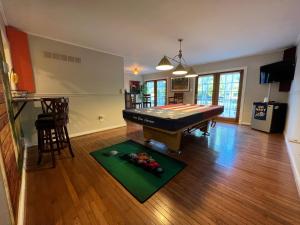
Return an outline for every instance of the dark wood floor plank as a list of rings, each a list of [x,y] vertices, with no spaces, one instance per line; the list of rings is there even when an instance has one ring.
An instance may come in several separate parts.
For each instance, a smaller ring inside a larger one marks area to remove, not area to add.
[[[73,160],[65,150],[57,159],[57,168],[51,169],[51,156],[43,158],[43,166],[37,167],[36,162],[36,149],[29,150],[27,175],[26,200],[26,225],[81,224],[103,225],[154,224],[246,224],[300,224],[300,201],[295,184],[283,136],[279,134],[270,135],[253,130],[246,126],[240,126],[219,123],[209,137],[204,137],[197,131],[183,138],[182,155],[168,153],[164,145],[154,142],[150,143],[150,147],[156,150],[187,163],[187,167],[143,204],[140,203],[101,166],[88,153],[130,139],[143,143],[143,136],[141,126],[130,124],[126,127],[79,137],[71,139],[76,156]]]

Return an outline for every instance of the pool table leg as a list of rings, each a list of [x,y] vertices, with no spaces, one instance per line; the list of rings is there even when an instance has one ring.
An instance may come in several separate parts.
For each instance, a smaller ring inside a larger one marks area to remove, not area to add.
[[[145,141],[149,141],[151,139],[161,142],[167,145],[170,150],[178,152],[180,149],[181,140],[182,136],[182,132],[171,133],[162,131],[163,130],[155,129],[145,126],[143,126],[143,130],[144,136]]]
[[[208,133],[209,125],[209,121],[207,121],[203,124],[205,125],[200,128],[200,129],[203,133],[204,136],[209,136],[209,131]]]

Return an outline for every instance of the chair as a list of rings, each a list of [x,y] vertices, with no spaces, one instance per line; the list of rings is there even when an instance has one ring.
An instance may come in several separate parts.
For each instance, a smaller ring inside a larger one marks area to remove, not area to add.
[[[55,159],[54,152],[57,151],[60,155],[60,150],[64,148],[64,144],[67,143],[71,156],[74,157],[69,137],[67,128],[68,118],[68,102],[69,102],[68,98],[42,98],[41,102],[43,111],[43,113],[38,115],[38,118],[35,123],[38,135],[38,151],[39,155],[38,160],[38,164],[40,164],[42,159],[42,154],[50,152],[52,156],[53,167],[55,167]]]
[[[130,93],[126,91],[125,92],[125,96],[124,94],[125,100],[125,109],[132,109],[133,107],[132,102],[131,93]]]
[[[69,151],[72,157],[74,157],[74,153],[73,153],[70,141],[67,126],[68,121],[69,123],[69,118],[68,114],[69,110],[69,99],[67,98],[63,98],[62,101],[57,102],[56,108],[57,112],[55,119],[56,123],[56,127],[58,135],[59,143],[60,144],[62,148],[64,148],[64,144],[67,144]]]
[[[150,108],[151,106],[151,95],[149,94],[143,94],[143,108],[148,108],[148,104]]]
[[[138,95],[134,94],[131,94],[131,96],[132,104],[133,108],[138,108],[136,107],[141,108],[142,108],[142,102],[137,102],[137,98],[135,97]]]
[[[183,99],[184,93],[180,92],[181,93],[174,93],[174,96],[173,97],[169,97],[168,100],[168,104],[176,104],[183,103]]]
[[[50,152],[52,157],[52,162],[54,168],[55,166],[55,160],[54,151],[55,151],[52,131],[55,130],[55,124],[53,120],[49,119],[49,117],[44,117],[37,120],[36,119],[35,125],[37,130],[38,136],[38,164],[40,164],[42,159],[42,154]],[[55,135],[56,140],[58,140],[58,137],[56,132]],[[57,148],[58,150],[58,145]]]
[[[128,92],[125,91],[125,109],[133,109],[139,107],[137,108],[142,108],[142,102],[137,102],[137,97],[136,99],[137,94],[132,93]]]

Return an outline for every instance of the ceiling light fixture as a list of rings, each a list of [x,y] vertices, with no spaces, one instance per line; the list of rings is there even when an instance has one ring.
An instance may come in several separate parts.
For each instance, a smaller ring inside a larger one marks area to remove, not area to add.
[[[168,59],[167,56],[164,56],[159,63],[157,67],[156,65],[156,69],[159,70],[165,71],[173,69],[174,67]]]
[[[197,77],[198,75],[193,68],[194,67],[190,67],[189,71],[188,71],[187,75],[184,76],[186,77]]]
[[[173,69],[175,67],[171,64],[170,60],[173,61],[178,64],[175,68],[175,70],[171,73],[174,75],[178,75],[180,76],[185,75],[185,77],[194,77],[198,76],[193,67],[190,67],[188,71],[185,67],[187,67],[185,59],[183,58],[181,46],[183,39],[178,39],[178,40],[180,44],[179,53],[175,56],[172,58],[165,56],[161,59],[156,69],[159,70],[165,71]],[[181,63],[184,62],[185,64]]]
[[[187,73],[187,71],[181,63],[182,62],[180,62],[172,73],[174,75],[186,75]]]
[[[134,75],[138,75],[140,73],[140,69],[137,67],[135,67],[135,69],[134,67],[132,71]]]

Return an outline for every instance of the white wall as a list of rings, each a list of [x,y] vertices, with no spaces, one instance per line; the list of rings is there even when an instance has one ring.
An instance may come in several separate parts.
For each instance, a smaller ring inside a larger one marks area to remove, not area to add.
[[[292,83],[291,92],[290,90],[288,101],[288,105],[289,105],[287,121],[286,128],[286,135],[289,139],[294,140],[298,140],[300,143],[300,130],[299,132],[300,124],[300,73],[300,45],[298,45],[297,52],[297,61],[294,79]]]
[[[229,70],[227,69],[246,67],[247,71],[246,82],[244,82],[245,86],[245,94],[243,111],[241,113],[241,122],[246,124],[250,123],[251,119],[252,105],[254,101],[263,101],[263,99],[267,94],[268,89],[268,85],[259,85],[259,72],[260,66],[282,60],[283,51],[278,51],[278,52],[260,55],[251,56],[223,61],[212,63],[194,66],[197,73],[212,72],[216,71]],[[272,86],[271,100],[283,102],[287,102],[288,94],[287,92],[278,92],[279,85],[275,83]],[[185,103],[193,103],[195,90],[194,85],[195,78],[191,78],[191,88],[190,92],[184,93]],[[170,72],[165,73],[161,73],[146,75],[144,75],[144,80],[155,79],[165,77],[170,77]],[[169,95],[173,95],[173,94],[169,92]]]
[[[7,201],[6,194],[3,179],[1,172],[0,175],[0,224],[7,225],[11,224],[9,210],[8,203],[8,199]]]
[[[36,86],[36,91],[35,96],[65,96],[70,98],[70,115],[69,132],[71,136],[88,133],[92,132],[125,125],[122,115],[122,110],[124,107],[124,102],[122,92],[124,85],[124,75],[123,71],[124,65],[122,57],[112,55],[59,42],[30,35],[29,40],[30,51],[34,74],[34,78]],[[36,102],[27,105],[21,115],[21,119],[26,141],[29,145],[36,144],[36,133],[34,124],[37,114],[41,112],[40,102]],[[65,61],[44,57],[45,51],[67,55],[81,58],[81,63],[72,63]],[[104,120],[100,121],[98,116],[103,116]]]
[[[288,112],[286,125],[285,130],[285,135],[286,141],[293,170],[298,190],[300,196],[300,130],[299,132],[300,124],[300,44],[298,44],[297,51],[297,60],[295,74],[288,100]]]

